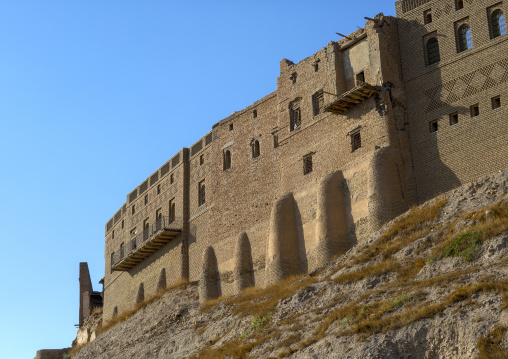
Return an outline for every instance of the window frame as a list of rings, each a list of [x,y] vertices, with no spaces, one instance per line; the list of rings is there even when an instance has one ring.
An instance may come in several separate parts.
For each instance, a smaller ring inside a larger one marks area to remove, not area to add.
[[[313,161],[312,156],[313,158],[313,153],[306,154],[308,155],[303,156],[303,175],[306,175],[312,172],[313,172]]]
[[[425,44],[426,56],[426,65],[429,66],[433,65],[440,62],[441,61],[440,56],[439,40],[438,39],[435,33],[429,38],[428,38]],[[432,46],[435,42],[435,45],[431,47]]]

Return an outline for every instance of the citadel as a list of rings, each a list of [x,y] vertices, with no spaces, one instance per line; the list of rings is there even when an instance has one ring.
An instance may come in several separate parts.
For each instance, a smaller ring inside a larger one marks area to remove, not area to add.
[[[244,109],[214,124],[210,131],[188,148],[183,148],[129,193],[125,202],[105,225],[105,269],[103,299],[103,319],[107,321],[168,286],[179,281],[200,281],[200,301],[238,292],[248,287],[270,285],[288,276],[309,272],[346,251],[408,208],[473,179],[508,168],[508,39],[505,22],[506,2],[495,0],[400,0],[395,3],[397,17],[379,15],[367,19],[364,27],[334,42],[298,63],[282,59],[276,90]],[[93,292],[87,266],[80,266],[80,327],[101,294]]]

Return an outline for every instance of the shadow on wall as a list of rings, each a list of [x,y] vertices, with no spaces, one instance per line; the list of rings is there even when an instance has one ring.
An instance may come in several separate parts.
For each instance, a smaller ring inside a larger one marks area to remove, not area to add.
[[[425,76],[415,73],[410,75],[404,74],[406,81],[406,96],[409,100],[407,108],[407,123],[411,138],[411,148],[413,155],[413,165],[417,186],[417,196],[420,203],[425,201],[460,185],[460,181],[453,170],[445,163],[455,161],[467,161],[459,146],[454,147],[449,144],[453,142],[453,131],[458,131],[460,127],[459,119],[469,120],[470,114],[470,108],[452,104],[477,92],[471,83],[467,83],[467,75],[443,83],[442,75],[443,55],[442,49],[445,42],[451,42],[455,43],[455,39],[450,39],[439,31],[427,34],[427,29],[417,21],[398,19],[400,32],[411,33],[412,36],[423,39],[423,47],[413,46],[413,56],[407,55],[405,61],[419,57],[424,65],[423,72]]]
[[[344,199],[344,207],[346,219],[347,229],[347,235],[348,243],[350,248],[357,245],[358,242],[356,234],[356,227],[352,213],[351,194],[346,180],[343,183],[343,190],[342,188]]]
[[[295,213],[296,231],[298,247],[298,255],[299,265],[301,273],[307,273],[309,269],[309,266],[305,241],[302,218],[300,210],[297,204],[293,197],[293,201]]]

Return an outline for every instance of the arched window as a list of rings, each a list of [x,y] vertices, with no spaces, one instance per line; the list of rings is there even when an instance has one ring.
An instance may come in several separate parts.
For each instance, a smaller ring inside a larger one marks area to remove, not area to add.
[[[432,15],[431,13],[427,13],[425,17],[425,24],[428,24],[432,22]]]
[[[436,63],[440,61],[440,57],[439,46],[437,38],[433,38],[429,39],[426,46],[427,48],[427,64],[430,65]]]
[[[251,144],[252,150],[252,156],[253,158],[257,158],[260,154],[260,149],[259,142],[260,141],[256,140]]]
[[[503,13],[502,11],[498,9],[493,12],[491,16],[492,35],[492,39],[506,34],[505,18]]]
[[[223,170],[227,170],[227,169],[231,168],[231,154],[229,150],[227,150],[224,152],[223,159]]]
[[[460,52],[464,51],[473,47],[472,40],[472,35],[470,27],[466,24],[463,25],[458,28],[458,52]]]

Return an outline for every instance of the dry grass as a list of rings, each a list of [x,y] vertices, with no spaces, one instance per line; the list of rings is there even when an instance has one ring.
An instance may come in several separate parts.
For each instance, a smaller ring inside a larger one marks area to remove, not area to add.
[[[357,264],[370,261],[380,256],[385,259],[390,257],[402,248],[418,239],[423,237],[430,233],[434,228],[433,224],[438,218],[442,209],[447,202],[446,196],[441,196],[432,204],[412,208],[404,215],[396,219],[392,225],[387,229],[375,244],[363,250],[361,254],[354,259]]]
[[[494,204],[475,211],[470,212],[462,215],[464,219],[472,220],[473,223],[467,226],[455,235],[448,234],[440,244],[433,248],[431,257],[440,258],[444,257],[456,248],[460,256],[462,252],[465,262],[475,259],[474,253],[468,253],[474,250],[474,244],[470,241],[464,241],[469,239],[477,241],[478,245],[482,243],[487,239],[494,237],[508,230],[508,200],[502,199]],[[467,248],[461,247],[462,242],[467,242],[471,245]],[[491,211],[489,215],[486,215],[487,211]]]
[[[317,279],[313,277],[304,277],[301,275],[296,276],[292,276],[278,283],[266,288],[250,288],[244,291],[240,295],[229,298],[225,302],[226,305],[231,305],[233,314],[242,316],[243,317],[251,315],[256,316],[263,315],[273,310],[279,300],[290,297],[300,290],[316,282]]]
[[[186,289],[189,284],[188,281],[181,280],[162,290],[153,296],[139,303],[129,310],[122,312],[114,318],[107,322],[97,329],[97,336],[105,332],[117,324],[126,320],[131,317],[141,309],[154,302],[159,300],[165,293],[171,290],[178,289]]]
[[[501,345],[504,338],[508,329],[507,327],[503,326],[496,326],[492,331],[485,336],[479,339],[477,343],[477,348],[479,352],[478,359],[503,359],[508,358],[508,348],[502,347]]]
[[[302,314],[291,315],[276,324],[281,328],[274,327],[262,328],[244,341],[237,338],[227,341],[217,348],[209,346],[199,353],[195,358],[245,358],[256,346],[269,345],[262,349],[276,354],[272,356],[280,359],[321,340],[332,332],[337,332],[341,335],[356,335],[364,339],[371,335],[401,328],[422,319],[434,317],[451,307],[462,308],[476,304],[472,299],[473,295],[480,292],[495,292],[503,296],[503,307],[508,307],[508,283],[490,278],[485,278],[473,284],[463,284],[468,275],[479,270],[478,266],[468,266],[457,271],[424,280],[413,279],[427,263],[419,254],[434,246],[433,254],[438,255],[459,236],[469,231],[478,231],[479,239],[483,241],[508,230],[508,206],[506,201],[463,215],[463,219],[474,219],[472,224],[456,232],[457,221],[453,220],[446,224],[435,224],[448,199],[443,196],[429,205],[411,209],[408,214],[396,220],[374,245],[364,249],[352,262],[360,268],[347,267],[350,271],[339,275],[332,282],[343,285],[354,283],[366,278],[372,278],[389,273],[397,273],[396,277],[390,282],[383,283],[352,300],[340,295],[314,311],[315,318],[304,320]],[[259,317],[273,310],[279,300],[289,297],[314,282],[313,278],[307,277],[302,279],[292,278],[269,288],[250,288],[239,295],[223,299],[224,305],[231,306],[233,314],[243,316],[250,315]],[[422,242],[413,253],[418,257],[401,262],[392,256],[403,248],[432,233],[430,239]],[[499,330],[485,339],[479,340],[479,351],[487,353],[499,339]],[[443,288],[443,300],[429,302],[426,298],[428,289],[437,286]],[[314,327],[311,334],[302,339],[302,329]],[[506,357],[505,350],[494,349],[505,356],[485,356],[481,358]],[[282,331],[293,333],[280,340]],[[339,264],[335,270],[343,269],[346,264]],[[493,211],[488,217],[484,215],[487,210]],[[375,300],[380,297],[389,299]],[[267,342],[276,342],[270,346]],[[450,291],[451,285],[456,287]]]
[[[67,355],[67,356],[72,357],[78,353],[85,345],[86,344],[80,344],[82,345],[77,345],[71,348],[71,349]]]

